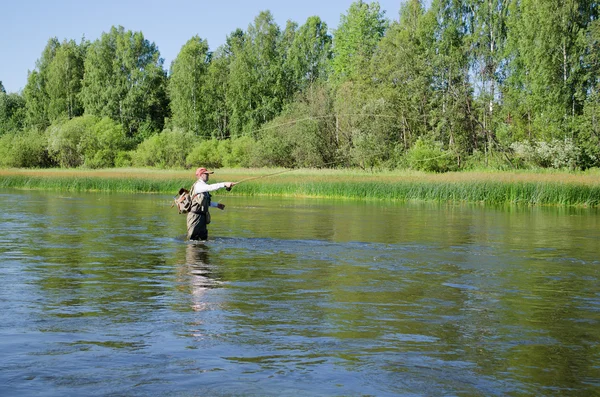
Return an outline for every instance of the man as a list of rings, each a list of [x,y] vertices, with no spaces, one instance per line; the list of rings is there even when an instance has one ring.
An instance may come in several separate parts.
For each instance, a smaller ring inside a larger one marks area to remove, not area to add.
[[[223,204],[212,202],[210,192],[223,188],[229,189],[237,183],[231,182],[225,182],[208,185],[209,176],[214,171],[208,171],[206,168],[202,167],[196,170],[196,175],[198,179],[192,187],[190,194],[192,198],[192,204],[191,209],[188,213],[187,218],[187,235],[190,240],[207,240],[208,236],[207,224],[210,224],[210,218],[209,207],[215,207],[223,210],[225,206]]]

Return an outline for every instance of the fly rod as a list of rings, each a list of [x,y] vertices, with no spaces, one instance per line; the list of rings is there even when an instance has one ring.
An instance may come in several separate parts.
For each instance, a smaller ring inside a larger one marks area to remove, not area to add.
[[[270,174],[247,178],[241,180],[235,183],[237,184],[248,181],[252,180],[259,179],[272,176],[281,174],[293,171],[295,171],[295,169],[287,169],[289,170],[285,170]]]
[[[241,180],[237,182],[235,182],[235,185],[252,180],[254,180],[264,178],[281,174],[293,171],[295,171],[295,169],[287,169],[289,170],[285,170],[265,175],[261,175],[259,176],[246,178]],[[231,187],[227,188],[225,189],[229,191],[230,191]]]
[[[243,182],[264,178],[281,174],[289,172],[295,171],[298,169],[289,169],[281,171],[265,175],[261,175],[259,176],[246,178],[241,180],[237,182],[235,182],[236,185]],[[326,163],[322,165],[325,166],[337,163],[337,161]],[[232,188],[227,188],[228,192]]]

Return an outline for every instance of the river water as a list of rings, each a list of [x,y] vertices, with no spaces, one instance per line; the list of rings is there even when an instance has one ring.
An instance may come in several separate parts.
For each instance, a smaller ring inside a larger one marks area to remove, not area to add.
[[[223,194],[216,198],[226,204],[225,211],[214,210],[208,243],[185,242],[185,217],[169,207],[171,196],[135,194],[82,194],[4,190],[0,194],[0,396],[528,396],[600,396],[600,212],[596,209],[489,207],[473,205],[367,202],[297,199],[247,198]]]

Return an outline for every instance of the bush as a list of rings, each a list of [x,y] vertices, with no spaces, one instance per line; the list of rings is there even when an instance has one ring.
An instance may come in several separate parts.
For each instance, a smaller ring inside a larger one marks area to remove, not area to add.
[[[568,138],[563,140],[553,139],[549,142],[541,141],[533,144],[527,141],[516,142],[511,144],[511,148],[514,152],[515,159],[522,164],[535,166],[545,168],[567,168],[574,169],[577,165],[578,158],[580,155],[580,150],[571,139]]]
[[[294,145],[280,132],[275,129],[271,129],[263,132],[258,142],[257,149],[253,154],[251,162],[254,166],[261,167],[284,167],[288,168],[293,167],[294,163],[293,155]]]
[[[115,167],[131,167],[132,165],[132,159],[131,152],[124,151],[120,151],[116,154],[115,159]]]
[[[53,160],[57,162],[62,167],[68,168],[77,167],[83,164],[84,158],[81,148],[82,137],[89,133],[96,121],[95,117],[87,116],[66,120],[60,120],[51,125],[47,130],[48,136],[48,151]]]
[[[253,163],[254,154],[257,150],[258,143],[252,138],[248,136],[243,136],[243,137],[232,139],[230,142],[230,152],[228,157],[224,161],[224,165],[228,167],[251,167]]]
[[[97,121],[93,127],[85,131],[80,143],[80,148],[84,157],[84,166],[91,168],[106,168],[115,166],[115,158],[117,153],[127,148],[130,143],[121,125],[116,123],[111,119],[106,117],[100,120],[96,119]]]
[[[442,143],[423,138],[419,138],[407,153],[407,158],[410,168],[417,170],[429,172],[446,172],[451,170],[453,163],[452,153],[448,151],[444,151],[442,147]]]
[[[461,168],[464,170],[499,170],[503,171],[508,170],[513,170],[516,168],[524,168],[524,164],[516,159],[512,159],[509,161],[503,153],[499,151],[484,152],[476,149],[470,156],[466,157],[464,163]]]
[[[165,130],[160,133],[152,135],[141,143],[131,155],[132,165],[137,166],[147,166],[163,168],[185,168],[187,164],[186,159],[190,150],[193,146],[197,139],[193,134],[177,130]]]
[[[93,116],[82,116],[65,121],[63,120],[56,122],[48,128],[48,151],[53,159],[62,167],[72,167],[85,166],[91,168],[107,168],[115,165],[115,156],[119,151],[127,149],[130,144],[121,125],[106,117],[101,119]]]
[[[47,150],[47,140],[46,135],[36,130],[27,130],[25,131],[8,133],[0,137],[0,167],[30,168],[36,168],[49,167],[53,165]]]
[[[211,139],[209,140],[205,140],[200,142],[195,145],[190,153],[186,158],[186,163],[189,167],[196,166],[202,166],[212,168],[220,168],[223,164],[223,159],[219,150],[219,141],[215,139]]]

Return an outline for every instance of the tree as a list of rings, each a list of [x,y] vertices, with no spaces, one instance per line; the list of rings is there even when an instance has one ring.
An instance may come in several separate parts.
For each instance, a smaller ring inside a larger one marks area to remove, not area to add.
[[[88,43],[82,40],[82,44],[78,45],[73,40],[65,41],[57,48],[53,58],[48,65],[46,86],[46,90],[48,97],[48,116],[50,123],[61,118],[66,118],[70,119],[83,114],[83,106],[79,98],[79,94],[84,73],[84,63],[86,50]]]
[[[203,95],[210,58],[208,42],[195,35],[185,44],[172,64],[169,82],[169,93],[173,125],[201,136],[209,137],[211,132],[207,122],[207,99]]]
[[[548,140],[573,136],[569,125],[574,117],[581,113],[587,92],[584,83],[582,61],[585,50],[585,43],[582,39],[589,23],[598,18],[597,3],[589,0],[549,0],[541,2],[530,0],[522,0],[511,4],[507,22],[509,30],[508,43],[508,62],[509,74],[505,92],[509,102],[514,126],[524,128],[525,132],[517,131],[510,131],[517,137]]]
[[[36,69],[28,73],[28,79],[24,91],[24,95],[26,102],[27,125],[42,130],[50,125],[48,111],[50,99],[47,90],[48,73],[49,67],[57,51],[60,47],[60,43],[56,37],[48,40],[40,58],[36,61]]]
[[[154,130],[162,130],[164,119],[168,112],[168,100],[166,92],[166,73],[157,46],[145,39],[141,32],[126,31],[121,27],[112,27],[109,33],[103,33],[101,37],[90,45],[85,62],[85,73],[80,97],[86,113],[100,117],[107,116],[123,125],[129,136],[134,136],[145,129]]]
[[[0,83],[0,135],[10,132],[15,132],[21,130],[25,124],[25,100],[21,95],[14,93],[6,94]]]
[[[373,88],[377,93],[372,96],[383,98],[381,116],[386,116],[377,121],[379,125],[386,130],[387,139],[395,143],[400,143],[403,150],[407,150],[418,137],[428,132],[431,128],[428,116],[430,103],[433,74],[429,51],[433,41],[433,33],[426,17],[424,8],[420,0],[413,0],[404,4],[401,9],[399,22],[393,22],[375,53],[371,67],[373,78]]]
[[[260,125],[271,120],[281,111],[284,98],[282,94],[283,90],[281,86],[283,79],[278,46],[280,30],[269,11],[263,11],[255,18],[254,24],[250,25],[244,39],[239,46],[234,47],[234,54],[230,67],[229,103],[231,119],[230,127],[233,136],[254,133]]]
[[[318,16],[312,16],[307,19],[305,24],[300,27],[295,35],[292,43],[289,47],[286,59],[285,70],[289,73],[295,92],[302,91],[312,86],[319,80],[326,80],[328,64],[332,56],[332,37],[327,32],[327,24],[321,20]]]
[[[230,125],[232,108],[229,98],[233,94],[230,87],[230,70],[233,59],[241,53],[245,39],[245,34],[241,29],[237,29],[226,37],[226,43],[221,46],[212,54],[210,63],[207,70],[206,81],[203,87],[203,97],[205,101],[206,111],[206,121],[212,137],[222,139],[231,137]]]
[[[469,60],[467,46],[468,23],[465,19],[466,12],[462,1],[456,0],[434,0],[431,8],[428,12],[432,31],[432,36],[436,39],[430,44],[428,57],[432,62],[431,67],[433,71],[432,87],[433,93],[430,102],[431,112],[429,116],[433,134],[429,137],[460,153],[470,153],[479,146],[478,133],[483,126],[477,124],[478,116],[477,111],[473,107],[472,88],[469,82]],[[461,156],[457,153],[457,163],[461,166]]]
[[[359,0],[351,4],[347,14],[341,16],[339,25],[333,36],[333,55],[331,61],[331,73],[328,80],[334,88],[335,108],[336,142],[338,150],[338,156],[345,161],[353,161],[361,150],[356,151],[354,138],[359,138],[360,142],[372,144],[374,137],[369,121],[363,114],[367,108],[371,111],[381,112],[381,102],[376,98],[369,97],[368,88],[371,83],[369,64],[388,26],[388,22],[384,17],[384,13],[378,3],[367,4]],[[366,150],[372,150],[372,147],[367,148],[363,146]],[[363,155],[357,157],[364,159]]]
[[[368,4],[360,0],[351,4],[347,14],[341,16],[338,29],[334,31],[333,43],[332,76],[338,83],[348,80],[353,81],[359,81],[367,78],[368,64],[388,26],[388,22],[384,17],[385,11],[381,11],[379,4],[375,2]]]
[[[473,67],[472,73],[474,86],[478,85],[478,94],[482,108],[479,114],[483,116],[483,120],[479,120],[485,131],[488,148],[492,143],[492,134],[495,129],[495,108],[499,100],[497,86],[503,82],[501,77],[503,73],[502,66],[504,58],[504,49],[507,35],[506,22],[510,0],[467,0],[465,9],[469,32],[467,39],[470,47],[470,54]]]
[[[585,86],[589,93],[585,100],[582,116],[578,119],[577,128],[577,145],[581,148],[582,154],[579,165],[585,168],[600,166],[600,20],[595,20],[589,24],[585,37],[586,47],[583,68],[585,72]]]

